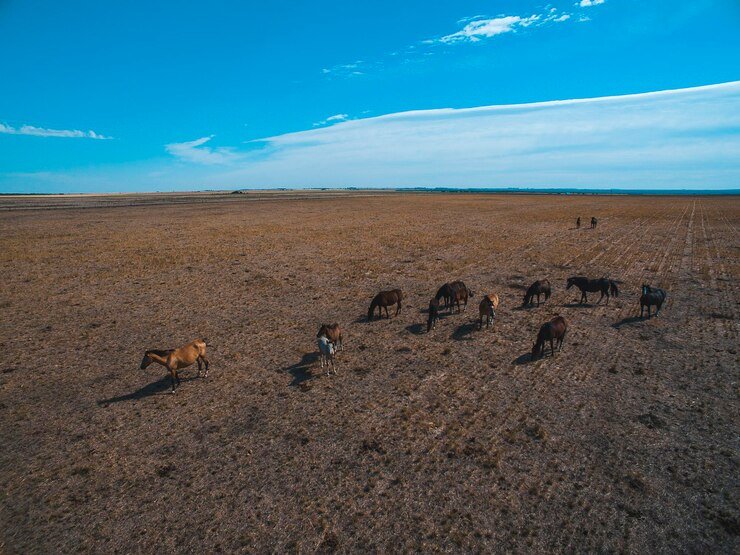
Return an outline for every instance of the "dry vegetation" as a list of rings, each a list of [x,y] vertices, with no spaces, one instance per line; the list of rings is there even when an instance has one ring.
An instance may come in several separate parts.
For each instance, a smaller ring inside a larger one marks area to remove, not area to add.
[[[387,194],[251,201],[250,195],[214,196],[198,203],[177,196],[152,204],[67,199],[62,210],[22,210],[31,200],[4,199],[0,219],[0,445],[0,552],[345,551],[527,551],[738,552],[740,520],[738,481],[738,228],[740,201],[733,198],[669,198]],[[145,348],[175,347],[199,336],[208,338],[212,373],[206,381],[185,370],[182,386],[173,397],[163,368],[137,369]],[[425,334],[426,304],[441,282],[463,278],[477,294],[465,315],[444,316],[434,332]],[[578,273],[620,279],[622,295],[607,306],[574,307],[579,292],[563,290],[566,276]],[[560,355],[530,363],[527,356],[539,325],[558,312],[569,320],[569,335]],[[345,324],[345,351],[338,356],[338,375],[327,378],[318,370],[315,337],[320,322]],[[364,314],[375,292],[395,286],[406,292],[405,308],[397,319],[366,323]],[[665,288],[670,296],[659,319],[639,321],[638,295],[643,281]],[[543,276],[553,282],[553,298],[539,309],[520,310],[524,286]],[[480,292],[496,292],[502,299],[493,330],[478,331],[474,323]],[[598,229],[573,229],[578,215],[599,217]]]

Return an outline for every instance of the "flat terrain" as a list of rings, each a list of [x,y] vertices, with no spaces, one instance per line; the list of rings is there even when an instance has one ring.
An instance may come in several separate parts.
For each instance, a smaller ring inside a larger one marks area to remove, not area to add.
[[[0,551],[8,553],[89,551],[102,552],[526,551],[735,552],[740,550],[738,307],[740,198],[399,194],[287,194],[203,195],[206,201],[171,194],[149,203],[132,198],[2,199],[0,225]],[[199,336],[208,339],[211,376],[200,380],[188,369],[175,396],[162,366],[138,369],[145,348],[172,348]],[[476,294],[466,313],[445,315],[434,332],[426,334],[426,306],[439,284],[462,278]],[[566,277],[576,274],[619,279],[621,294],[607,305],[577,306],[578,291],[564,289]],[[338,376],[325,377],[318,368],[315,335],[321,321],[344,325],[346,350],[338,356]],[[528,355],[539,325],[559,312],[571,327],[562,353],[533,362]],[[404,308],[396,319],[366,322],[367,303],[378,290],[399,287],[406,293]],[[668,302],[659,318],[639,321],[639,289],[643,281],[669,290]],[[478,331],[473,322],[481,292],[495,292],[503,299],[494,329]],[[520,309],[523,287],[543,276],[553,282],[554,296],[540,308]],[[600,218],[597,230],[573,228],[576,216]]]

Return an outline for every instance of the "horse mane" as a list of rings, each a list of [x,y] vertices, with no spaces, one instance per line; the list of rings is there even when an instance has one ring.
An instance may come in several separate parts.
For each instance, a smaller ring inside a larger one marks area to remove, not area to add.
[[[168,355],[173,352],[174,352],[175,349],[167,349],[163,350],[153,349],[152,350],[148,350],[144,353],[147,354],[153,354],[157,356],[163,357]]]

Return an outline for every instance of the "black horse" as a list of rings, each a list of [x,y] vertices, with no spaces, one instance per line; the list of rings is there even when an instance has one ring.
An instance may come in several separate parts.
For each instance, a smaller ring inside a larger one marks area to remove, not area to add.
[[[656,307],[655,316],[657,316],[668,294],[663,289],[650,287],[649,285],[643,284],[642,289],[642,293],[640,298],[641,312],[640,316],[642,319],[644,312],[644,308],[647,307],[648,314],[648,318],[651,318],[650,307],[654,304]]]
[[[610,296],[618,297],[619,291],[615,281],[603,277],[599,279],[591,279],[581,276],[575,276],[567,279],[567,284],[566,289],[570,289],[574,285],[578,287],[581,291],[581,297],[579,304],[588,303],[587,292],[600,292],[601,296],[597,304],[599,304],[605,295],[607,298],[606,304],[608,305]]]
[[[436,327],[436,324],[439,318],[439,301],[435,298],[430,299],[428,314],[427,332],[429,332]]]
[[[540,295],[544,293],[545,301],[549,299],[551,295],[551,289],[550,282],[546,279],[535,281],[529,288],[528,288],[523,300],[523,306],[530,306],[533,304],[535,295],[537,298],[537,305],[539,308],[540,302]]]
[[[592,229],[596,228],[597,224],[598,223],[596,218],[594,217],[592,217],[591,220],[591,227]]]
[[[453,296],[451,285],[450,283],[446,283],[440,287],[434,298],[437,301],[444,300],[444,307],[449,309],[452,299],[452,294]],[[438,305],[439,308],[439,302]]]

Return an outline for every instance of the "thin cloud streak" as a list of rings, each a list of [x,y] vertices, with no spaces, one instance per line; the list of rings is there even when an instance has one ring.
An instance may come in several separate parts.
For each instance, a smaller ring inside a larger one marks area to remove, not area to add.
[[[42,128],[29,125],[23,125],[18,128],[5,124],[0,123],[0,133],[15,135],[22,135],[42,137],[71,138],[86,138],[98,140],[108,140],[113,138],[99,134],[92,130],[85,131],[77,130],[62,130]]]

